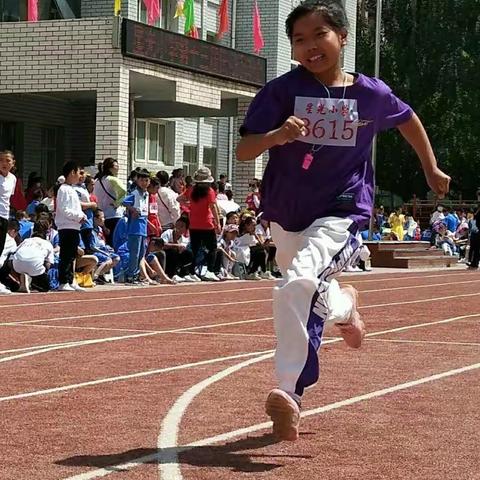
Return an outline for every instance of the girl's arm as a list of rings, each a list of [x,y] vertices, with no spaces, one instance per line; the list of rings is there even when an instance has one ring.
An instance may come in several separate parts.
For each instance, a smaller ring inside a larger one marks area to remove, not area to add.
[[[271,148],[277,145],[283,145],[295,141],[298,137],[306,135],[305,123],[300,119],[294,116],[290,116],[280,128],[271,131],[264,134],[250,134],[242,137],[237,147],[236,153],[238,161],[244,161],[253,160]]]
[[[418,116],[414,113],[411,119],[397,127],[402,135],[415,151],[421,162],[424,173],[429,186],[441,199],[447,194],[449,190],[450,177],[443,172],[438,168],[436,159],[427,134]]]

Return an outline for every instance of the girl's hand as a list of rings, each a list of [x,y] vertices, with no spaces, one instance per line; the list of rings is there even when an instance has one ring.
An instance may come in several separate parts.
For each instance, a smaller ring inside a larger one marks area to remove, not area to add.
[[[275,140],[277,145],[282,145],[293,142],[299,137],[307,135],[307,130],[305,126],[305,122],[297,117],[291,115],[280,128],[276,130],[274,134]]]
[[[437,195],[440,199],[444,198],[447,193],[448,195],[451,178],[437,167],[435,167],[430,173],[426,173],[426,179],[429,186]]]

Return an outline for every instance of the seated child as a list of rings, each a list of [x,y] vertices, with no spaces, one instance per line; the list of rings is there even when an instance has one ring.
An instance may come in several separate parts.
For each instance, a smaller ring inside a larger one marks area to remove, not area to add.
[[[235,240],[234,250],[236,254],[237,261],[244,265],[246,272],[245,280],[261,280],[262,277],[258,274],[259,268],[263,274],[266,270],[267,252],[259,242],[259,241],[255,234],[256,222],[254,217],[250,216],[244,216],[240,223],[239,230],[239,237]]]
[[[221,239],[218,245],[218,251],[220,255],[221,265],[219,276],[220,280],[238,280],[240,277],[235,276],[233,272],[236,261],[236,255],[234,249],[235,241],[237,238],[239,230],[237,225],[233,224],[228,224],[224,227]]]
[[[189,228],[189,220],[187,216],[182,216],[175,222],[175,228],[164,231],[161,237],[164,243],[163,249],[166,255],[166,273],[178,283],[187,282],[197,282],[201,281],[199,277],[195,275],[194,268],[193,253],[188,247],[190,242],[186,236]]]
[[[49,281],[47,273],[54,261],[54,253],[52,244],[46,238],[49,226],[47,221],[43,220],[35,223],[32,237],[25,240],[21,243],[12,257],[13,274],[16,275],[20,282],[20,291],[29,293],[31,288],[43,292],[50,291]],[[31,277],[31,284],[29,277]]]

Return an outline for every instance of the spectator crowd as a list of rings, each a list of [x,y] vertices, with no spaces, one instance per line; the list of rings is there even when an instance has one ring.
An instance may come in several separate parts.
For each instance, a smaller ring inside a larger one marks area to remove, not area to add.
[[[130,285],[146,285],[191,283],[205,281],[214,282],[243,279],[251,280],[274,279],[280,276],[275,260],[276,249],[271,237],[269,224],[260,217],[260,181],[251,180],[249,192],[242,207],[234,200],[232,187],[224,174],[216,182],[208,168],[199,168],[192,177],[184,175],[182,169],[174,170],[170,176],[165,170],[154,174],[138,167],[130,175],[126,185],[118,177],[119,166],[114,158],[106,158],[98,167],[98,172],[92,175],[74,162],[67,162],[55,185],[45,186],[41,177],[35,173],[30,174],[25,190],[20,179],[15,177],[15,160],[12,152],[2,151],[0,157],[0,293],[40,291],[82,291],[96,285],[120,282]]]
[[[463,263],[470,269],[478,269],[480,259],[480,208],[475,209],[453,208],[446,205],[438,204],[435,211],[431,214],[427,228],[422,230],[419,223],[408,213],[403,213],[402,207],[395,208],[388,216],[383,206],[376,209],[374,215],[373,240],[416,241],[429,241],[432,249],[441,249],[445,255],[458,257],[458,263]],[[364,239],[368,238],[369,232],[365,231],[361,233]]]

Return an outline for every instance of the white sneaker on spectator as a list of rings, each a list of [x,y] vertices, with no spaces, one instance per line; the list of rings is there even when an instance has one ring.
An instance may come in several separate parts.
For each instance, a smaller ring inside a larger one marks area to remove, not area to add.
[[[253,273],[246,275],[245,279],[247,280],[251,280],[258,281],[262,279],[260,276],[256,271],[255,273]]]
[[[82,287],[76,283],[73,283],[70,285],[73,290],[76,291],[82,292],[86,292],[86,289]]]
[[[187,281],[186,278],[182,277],[178,275],[174,275],[171,279],[177,283],[185,283]]]
[[[239,280],[239,277],[235,276],[229,272],[227,272],[225,276],[227,280]]]
[[[60,291],[75,291],[75,289],[69,284],[60,284],[57,290]]]
[[[221,280],[214,274],[214,273],[207,270],[205,274],[203,275],[202,280],[207,281],[212,281],[217,282]]]
[[[197,283],[202,281],[201,278],[199,278],[196,274],[192,274],[191,273],[190,278],[194,280],[194,282],[198,282]]]
[[[9,295],[13,293],[5,286],[1,283],[0,284],[0,295]]]
[[[269,270],[265,272],[261,273],[261,275],[260,275],[262,279],[271,280],[276,280],[276,279]]]
[[[196,280],[189,275],[186,275],[182,278],[184,278],[185,282],[192,283],[196,283]]]

